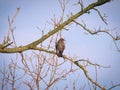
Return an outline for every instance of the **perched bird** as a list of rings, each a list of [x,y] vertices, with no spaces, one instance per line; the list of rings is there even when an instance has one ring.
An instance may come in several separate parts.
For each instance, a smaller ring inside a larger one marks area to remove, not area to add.
[[[56,48],[56,53],[58,57],[62,57],[63,55],[62,54],[65,48],[65,44],[64,41],[66,41],[62,38],[61,37],[58,41],[58,43],[57,41],[55,46]]]

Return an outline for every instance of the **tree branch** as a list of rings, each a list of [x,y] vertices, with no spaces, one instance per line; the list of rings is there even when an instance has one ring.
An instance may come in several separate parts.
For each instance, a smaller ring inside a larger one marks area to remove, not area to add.
[[[108,25],[108,24],[105,18],[107,16],[104,15],[103,17],[100,12],[100,11],[95,8],[92,10],[95,10],[98,14],[103,22],[107,25]]]
[[[72,21],[74,22],[78,25],[79,25],[85,30],[89,33],[93,35],[96,34],[101,33],[99,32],[103,32],[107,34],[111,37],[112,37],[113,40],[120,40],[120,36],[118,36],[114,37],[113,35],[108,32],[110,30],[103,30],[99,29],[94,31],[87,28],[85,24],[84,25],[74,20]]]
[[[111,0],[98,0],[100,1],[91,4],[85,8],[81,11],[77,13],[74,15],[73,15],[69,18],[67,18],[69,19],[65,21],[57,27],[49,32],[45,35],[44,35],[39,39],[27,45],[13,48],[3,48],[5,49],[0,48],[0,52],[3,53],[13,53],[22,52],[28,50],[29,50],[35,47],[39,44],[41,43],[54,34],[63,29],[64,29],[64,27],[71,23],[72,21],[73,23],[73,20],[77,19],[79,17],[84,14],[88,11],[94,8],[95,7],[99,6],[106,3],[110,1]]]
[[[105,88],[100,85],[89,76],[87,70],[85,69],[83,65],[79,64],[79,61],[78,63],[79,59],[78,61],[75,61],[71,58],[70,58],[65,55],[63,55],[63,58],[68,60],[76,65],[81,69],[82,69],[87,79],[95,85],[103,90],[105,90]],[[40,48],[33,48],[34,50],[38,50],[43,51],[48,53],[55,54],[55,53],[56,52],[52,51],[46,49]],[[96,65],[95,66],[107,68],[107,67],[96,64],[91,63],[90,61],[84,61],[87,62],[92,65]]]
[[[120,87],[120,84],[115,84],[117,85],[114,85],[107,90],[111,90],[116,87]]]

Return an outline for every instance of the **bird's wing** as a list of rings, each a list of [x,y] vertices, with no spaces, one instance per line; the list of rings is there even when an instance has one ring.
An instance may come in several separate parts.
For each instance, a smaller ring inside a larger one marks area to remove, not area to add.
[[[56,54],[60,53],[59,52],[59,45],[57,41],[55,45],[56,50]]]

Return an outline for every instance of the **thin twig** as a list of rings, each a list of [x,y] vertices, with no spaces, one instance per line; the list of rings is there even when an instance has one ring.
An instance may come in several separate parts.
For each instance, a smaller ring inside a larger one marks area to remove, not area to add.
[[[115,84],[117,85],[114,85],[107,90],[111,90],[116,87],[120,87],[120,84]]]
[[[103,22],[107,25],[108,25],[108,24],[105,18],[106,18],[106,16],[102,16],[99,10],[95,8],[92,10],[95,10],[98,14]]]

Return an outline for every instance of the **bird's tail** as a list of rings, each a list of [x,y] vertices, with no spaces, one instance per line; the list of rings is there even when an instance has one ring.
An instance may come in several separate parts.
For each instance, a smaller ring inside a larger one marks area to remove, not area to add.
[[[57,55],[58,57],[62,57],[62,55],[63,57],[62,52],[61,52],[57,53]]]

